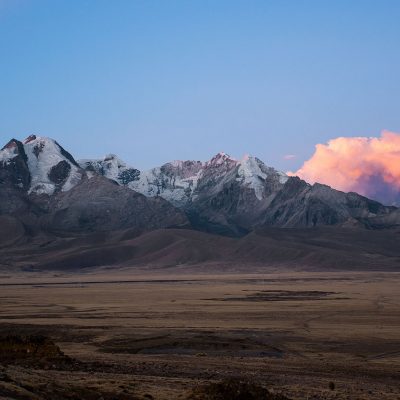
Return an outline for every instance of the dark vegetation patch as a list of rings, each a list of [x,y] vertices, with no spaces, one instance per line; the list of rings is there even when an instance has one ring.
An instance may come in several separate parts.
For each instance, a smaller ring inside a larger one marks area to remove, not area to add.
[[[344,297],[332,297],[330,296],[339,294],[335,292],[315,291],[299,291],[277,290],[263,290],[256,292],[239,297],[210,298],[203,300],[226,301],[252,301],[256,302],[265,301],[302,301],[325,300],[337,300],[348,299]]]
[[[39,361],[60,361],[69,362],[70,360],[53,341],[46,337],[41,335],[11,335],[13,334],[0,337],[0,358],[3,364],[12,363],[20,361],[31,361],[35,363]]]
[[[273,346],[268,342],[268,338],[261,336],[256,338],[232,334],[219,335],[205,332],[200,333],[184,332],[182,333],[174,333],[156,336],[140,337],[141,336],[131,337],[116,338],[104,341],[100,345],[100,351],[105,353],[128,354],[176,354],[187,355],[218,356],[259,357],[268,357],[279,358],[283,357],[283,350]]]
[[[113,390],[111,391],[95,387],[88,387],[75,385],[68,382],[61,384],[53,381],[43,382],[33,382],[27,383],[7,376],[6,385],[3,385],[0,379],[0,395],[8,399],[28,400],[33,399],[70,400],[138,400],[139,398],[130,393],[125,393],[126,389]]]
[[[229,379],[221,382],[208,384],[194,388],[192,392],[186,400],[289,400],[286,396],[273,393],[267,389],[255,383],[248,382],[234,379]]]
[[[93,339],[96,335],[97,330],[108,330],[112,327],[99,325],[94,328],[85,326],[76,326],[72,330],[70,326],[54,324],[50,325],[19,324],[7,323],[0,323],[0,338],[3,338],[9,335],[25,337],[32,336],[44,336],[50,339],[54,342],[66,342],[77,343],[88,342]]]

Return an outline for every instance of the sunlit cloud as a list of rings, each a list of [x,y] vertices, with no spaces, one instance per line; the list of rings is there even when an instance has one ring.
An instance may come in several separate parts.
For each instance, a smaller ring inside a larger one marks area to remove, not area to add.
[[[387,131],[383,131],[380,137],[339,137],[331,140],[326,144],[317,144],[313,155],[298,171],[289,173],[291,175],[296,175],[310,183],[318,182],[326,184],[343,191],[353,191],[387,204],[399,203],[400,199],[400,134]]]

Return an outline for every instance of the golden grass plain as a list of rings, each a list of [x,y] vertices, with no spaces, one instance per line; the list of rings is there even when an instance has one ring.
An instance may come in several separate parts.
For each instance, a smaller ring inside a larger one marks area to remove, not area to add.
[[[9,378],[9,382],[0,382],[0,393],[13,393],[14,398],[48,398],[41,387],[50,383],[59,389],[59,397],[80,387],[89,387],[102,393],[112,393],[116,398],[149,399],[185,399],[193,387],[202,383],[234,377],[254,381],[294,399],[400,399],[400,274],[372,272],[299,272],[244,274],[198,274],[194,270],[185,274],[161,271],[156,273],[120,271],[110,272],[98,271],[85,274],[3,274],[0,279],[0,333],[42,334],[54,340],[64,353],[86,366],[66,370],[50,366],[45,369],[19,363],[1,366],[2,370]]]

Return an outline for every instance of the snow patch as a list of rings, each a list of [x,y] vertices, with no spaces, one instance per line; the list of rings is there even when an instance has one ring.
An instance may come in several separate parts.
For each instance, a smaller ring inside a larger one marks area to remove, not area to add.
[[[166,166],[170,165],[182,167],[185,163],[179,164],[176,163],[166,164],[162,167],[158,167],[147,171],[141,172],[138,180],[131,183],[127,186],[138,192],[150,197],[159,196],[169,201],[176,206],[183,206],[190,200],[191,196],[197,185],[198,177],[200,170],[195,173],[194,175],[186,176],[184,167],[179,169],[176,173],[166,173]]]
[[[16,149],[15,147],[11,147],[9,148],[5,148],[2,150],[0,150],[0,163],[7,164],[9,164],[13,158],[15,158],[17,155]]]
[[[62,155],[59,145],[52,139],[44,137],[35,137],[35,138],[25,142],[24,149],[28,159],[28,166],[31,176],[31,186],[28,193],[46,194],[51,196],[56,189],[56,184],[50,180],[49,176],[50,170],[60,162],[65,161],[70,165],[71,169],[67,178],[61,188],[61,191],[68,191],[78,183],[81,178],[81,174],[78,168],[70,162],[67,158]]]
[[[197,198],[197,191],[199,182],[204,182],[210,179],[216,182],[222,182],[229,172],[238,168],[238,180],[245,186],[253,190],[258,200],[262,201],[266,178],[271,174],[277,175],[277,180],[283,184],[288,178],[285,174],[268,167],[257,158],[250,156],[245,156],[240,162],[225,153],[220,152],[207,162],[174,160],[161,166],[144,171],[139,171],[128,165],[114,154],[110,154],[99,160],[79,160],[80,166],[88,172],[100,174],[148,197],[160,196],[178,207],[183,207]],[[128,171],[136,171],[137,175],[123,183],[123,174]]]
[[[255,157],[249,155],[245,155],[239,165],[238,172],[239,177],[238,180],[240,180],[248,187],[254,190],[257,199],[261,201],[263,198],[263,193],[265,185],[265,181],[269,175],[273,174],[278,175],[278,179],[281,184],[283,184],[287,181],[288,177],[283,172],[277,171],[271,167],[267,167],[262,161]]]
[[[245,185],[253,189],[258,200],[262,200],[263,196],[262,194],[264,186],[263,181],[267,178],[267,174],[262,171],[259,165],[254,157],[246,156],[242,161],[239,166],[238,173],[240,178]]]

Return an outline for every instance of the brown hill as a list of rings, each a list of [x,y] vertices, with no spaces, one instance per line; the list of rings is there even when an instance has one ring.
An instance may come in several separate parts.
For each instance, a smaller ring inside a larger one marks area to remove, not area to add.
[[[320,270],[336,269],[355,270],[400,270],[400,251],[399,247],[400,233],[396,230],[369,231],[364,229],[328,227],[323,228],[287,229],[272,228],[256,231],[242,238],[230,238],[187,229],[160,229],[137,236],[137,232],[130,230],[100,233],[72,238],[52,238],[44,237],[34,242],[0,250],[0,255],[5,264],[21,267],[33,267],[40,270],[74,270],[101,266],[122,267],[140,267],[154,268],[173,267],[188,268],[209,264],[214,273],[230,267],[251,272],[253,267],[260,268],[274,266]]]

